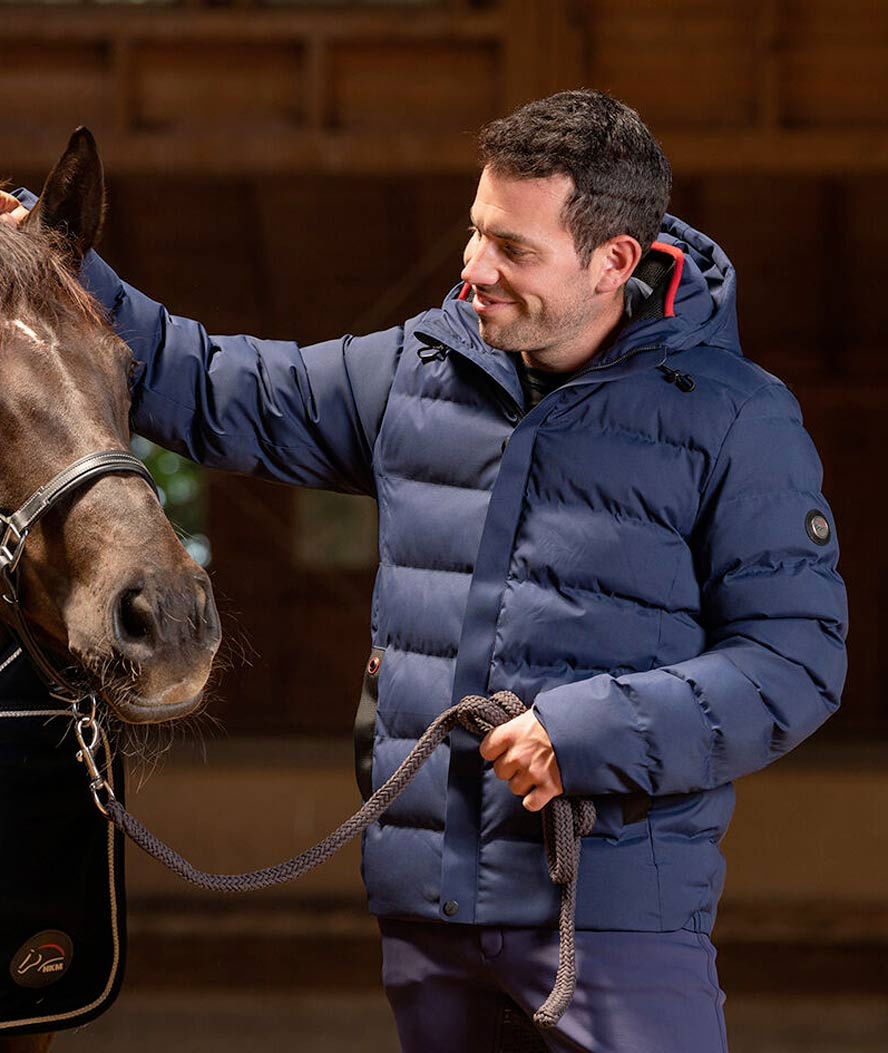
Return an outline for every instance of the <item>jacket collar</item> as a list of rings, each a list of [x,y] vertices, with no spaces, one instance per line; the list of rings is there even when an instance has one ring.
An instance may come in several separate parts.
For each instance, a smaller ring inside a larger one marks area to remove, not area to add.
[[[431,347],[439,346],[442,351],[457,353],[480,368],[520,406],[524,404],[524,395],[513,359],[509,353],[491,347],[482,341],[478,333],[476,317],[471,306],[460,300],[449,299],[442,309],[429,311],[422,319],[416,330],[417,337]]]
[[[476,318],[471,306],[462,301],[453,299],[446,302],[444,309],[427,312],[417,327],[416,336],[430,348],[437,348],[443,352],[454,352],[478,366],[520,407],[524,407],[524,395],[513,354],[491,347],[482,341],[478,335]],[[667,351],[663,344],[647,344],[626,337],[622,332],[618,339],[604,352],[574,374],[565,386],[573,386],[588,383],[601,383],[619,379],[640,370],[653,368],[665,362]]]

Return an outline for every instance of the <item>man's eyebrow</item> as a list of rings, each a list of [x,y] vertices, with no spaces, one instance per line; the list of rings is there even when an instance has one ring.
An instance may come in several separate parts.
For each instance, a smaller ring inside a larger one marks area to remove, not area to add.
[[[523,235],[505,230],[493,228],[489,228],[484,232],[469,213],[469,219],[472,227],[482,233],[486,233],[500,240],[523,244],[534,248],[538,247],[535,242]]]

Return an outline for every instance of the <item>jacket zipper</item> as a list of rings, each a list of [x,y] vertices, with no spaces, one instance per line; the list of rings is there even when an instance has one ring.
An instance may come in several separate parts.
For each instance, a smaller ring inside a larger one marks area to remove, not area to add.
[[[595,365],[594,364],[584,367],[572,376],[570,380],[574,380],[589,372],[605,370],[621,364],[638,354],[645,352],[664,350],[663,345],[650,345],[640,347],[630,348],[619,357],[611,362]]]
[[[599,365],[592,365],[584,367],[576,373],[572,375],[567,383],[555,389],[544,396],[536,406],[542,405],[548,399],[560,393],[568,386],[573,386],[573,381],[590,372],[605,370],[622,363],[642,352],[660,350],[662,345],[654,345],[628,349],[623,355],[611,362]]]

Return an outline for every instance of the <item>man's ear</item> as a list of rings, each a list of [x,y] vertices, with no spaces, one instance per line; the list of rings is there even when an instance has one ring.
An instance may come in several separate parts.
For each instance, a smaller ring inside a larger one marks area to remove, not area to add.
[[[67,240],[75,260],[79,262],[97,240],[102,224],[105,206],[105,191],[102,165],[94,138],[87,128],[81,126],[72,134],[65,152],[48,176],[39,199],[33,210],[23,223],[57,231]]]
[[[638,241],[630,235],[622,234],[610,239],[599,247],[600,257],[599,265],[600,271],[595,291],[599,293],[612,293],[621,287],[631,276],[642,256],[642,250]]]

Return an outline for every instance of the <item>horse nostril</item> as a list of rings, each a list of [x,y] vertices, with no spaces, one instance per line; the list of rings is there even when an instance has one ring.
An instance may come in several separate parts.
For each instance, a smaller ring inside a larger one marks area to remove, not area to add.
[[[177,653],[187,654],[195,646],[215,651],[221,636],[218,617],[209,580],[193,579],[190,583],[179,576],[156,574],[136,579],[118,593],[111,610],[111,627],[116,647],[122,656],[135,661],[156,660],[172,660]]]
[[[156,613],[141,588],[132,588],[121,593],[114,609],[114,631],[119,643],[132,645],[136,644],[151,647],[155,641],[157,629]]]

